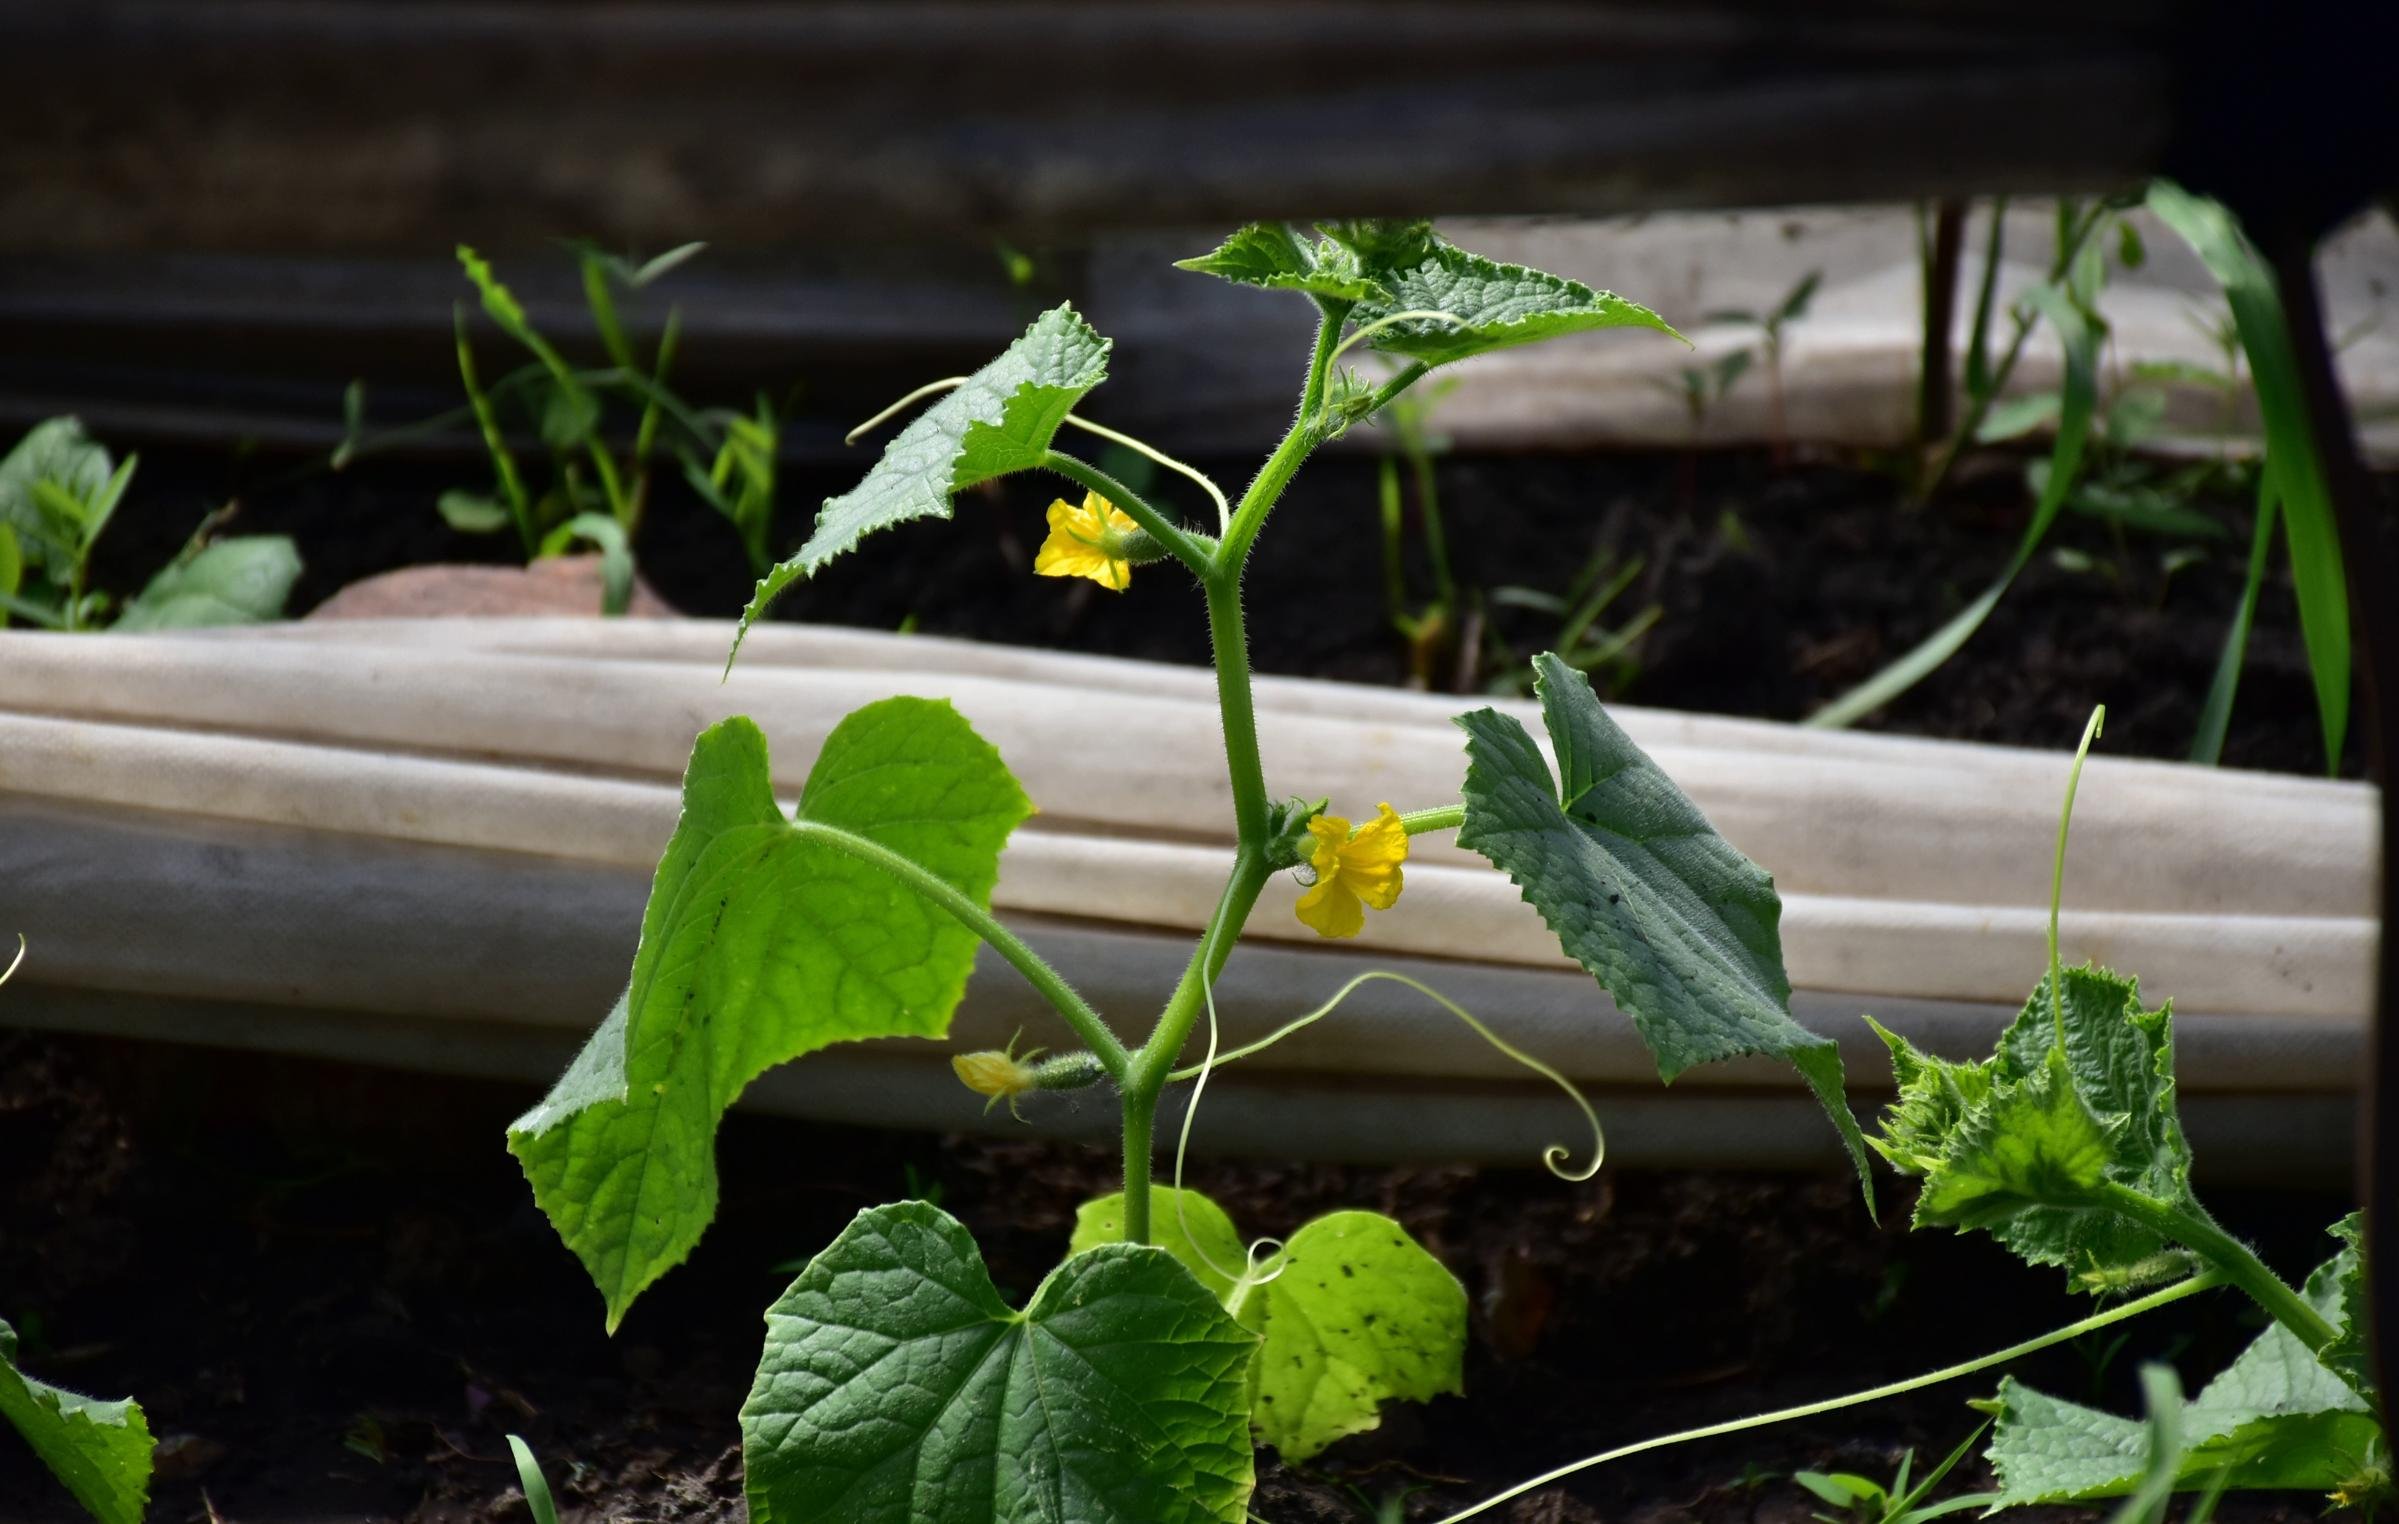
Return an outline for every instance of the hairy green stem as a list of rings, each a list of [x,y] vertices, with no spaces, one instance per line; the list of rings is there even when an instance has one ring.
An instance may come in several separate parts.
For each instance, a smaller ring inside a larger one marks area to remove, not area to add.
[[[2221,1229],[2201,1211],[2167,1204],[2111,1181],[2098,1188],[2104,1204],[2117,1213],[2197,1253],[2224,1278],[2241,1289],[2313,1353],[2336,1340],[2339,1332],[2244,1244]]]
[[[1208,547],[1132,489],[1100,468],[1061,451],[1045,451],[1042,466],[1086,487],[1129,515],[1169,553],[1204,580],[1211,576],[1217,564]]]
[[[2218,1276],[2206,1273],[2055,1330],[1965,1362],[1868,1389],[1792,1407],[1653,1437],[1581,1459],[1529,1479],[1442,1519],[1437,1524],[1459,1524],[1529,1492],[1572,1475],[1629,1456],[1684,1443],[1810,1417],[1898,1395],[1968,1376],[2184,1299],[2221,1283]]]
[[[1237,849],[1233,869],[1206,931],[1170,997],[1151,1036],[1130,1059],[1121,1080],[1124,1139],[1125,1239],[1136,1244],[1150,1242],[1150,1186],[1155,1114],[1166,1083],[1207,999],[1207,988],[1223,968],[1270,874],[1261,846],[1245,844]]]
[[[1268,863],[1270,808],[1263,778],[1241,593],[1245,561],[1264,519],[1322,435],[1322,408],[1331,363],[1350,304],[1326,301],[1296,418],[1275,451],[1244,493],[1220,544],[1204,548],[1176,533],[1201,559],[1198,569],[1207,604],[1237,841],[1234,864],[1209,926],[1146,1042],[1128,1063],[1122,1076],[1125,1240],[1136,1244],[1150,1242],[1151,1157],[1158,1099],[1207,999],[1208,986],[1221,970],[1271,872]],[[1052,451],[1053,467],[1115,500],[1105,474],[1071,461],[1089,477],[1067,469]],[[1127,510],[1156,536],[1158,530],[1127,504]]]
[[[1097,1056],[1111,1077],[1122,1083],[1131,1057],[1106,1023],[1051,965],[969,896],[910,859],[871,840],[840,828],[802,818],[790,823],[793,830],[898,878],[917,894],[939,906],[1001,955],[1051,1004]]]
[[[1409,836],[1461,827],[1464,822],[1466,806],[1463,802],[1402,813],[1399,818],[1403,828]]]

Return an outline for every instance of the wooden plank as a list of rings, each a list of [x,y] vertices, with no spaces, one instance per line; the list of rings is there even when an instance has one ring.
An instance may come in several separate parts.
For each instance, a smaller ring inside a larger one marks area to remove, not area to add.
[[[1088,4],[357,4],[336,0],[121,1],[0,8],[0,57],[13,126],[0,140],[0,250],[239,249],[430,251],[472,226],[505,247],[573,233],[654,246],[695,236],[761,245],[882,233],[1047,239],[1099,228],[1413,210],[1587,212],[2120,186],[2157,167],[2171,131],[2173,13],[2157,0],[1925,7],[1856,0],[1797,7],[1719,0],[1683,5],[1262,3]]]

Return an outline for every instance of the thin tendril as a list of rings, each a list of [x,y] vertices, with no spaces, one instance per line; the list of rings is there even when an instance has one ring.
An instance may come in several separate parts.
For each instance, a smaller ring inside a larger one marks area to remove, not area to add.
[[[971,376],[955,376],[927,383],[911,391],[854,428],[844,436],[844,445],[853,444],[860,437],[927,396],[956,389],[969,381]]]
[[[1206,474],[1134,437],[1095,423],[1070,412],[1063,421],[1129,449],[1163,467],[1181,474],[1197,484],[1213,501],[1219,511],[1220,533],[1229,528],[1233,511],[1223,492]]]
[[[1806,1418],[1961,1378],[2172,1303],[2222,1283],[2222,1277],[2212,1270],[2152,1294],[1984,1356],[1896,1382],[1811,1403],[1650,1438],[1577,1460],[1532,1478],[1441,1519],[1436,1524],[1458,1524],[1541,1487],[1572,1475],[1622,1458],[1683,1443]]]
[[[1234,1283],[1237,1291],[1248,1285],[1256,1263],[1254,1246],[1240,1271],[1230,1270],[1217,1263],[1204,1244],[1191,1232],[1183,1183],[1185,1159],[1196,1112],[1217,1053],[1220,1031],[1210,972],[1216,928],[1212,923],[1199,951],[1197,964],[1208,1022],[1207,1049],[1196,1072],[1196,1082],[1181,1117],[1172,1173],[1175,1211],[1185,1241],[1215,1273]]]
[[[27,943],[24,935],[20,932],[18,950],[5,971],[0,971],[0,985],[4,985],[15,973],[25,958],[27,951]]]
[[[1435,310],[1409,310],[1390,314],[1364,325],[1338,345],[1327,359],[1328,367],[1349,350],[1382,329],[1407,321],[1441,321],[1456,327],[1471,326],[1467,321],[1451,313]]]
[[[2062,1052],[2065,1042],[2061,988],[2062,976],[2059,936],[2059,920],[2063,875],[2070,824],[2082,769],[2092,743],[2102,731],[2106,711],[2103,704],[2093,709],[2071,764],[2056,841],[2047,931],[2049,983],[2056,1044]]]
[[[1384,970],[1371,970],[1353,977],[1318,1008],[1298,1017],[1263,1038],[1218,1056],[1215,1050],[1213,993],[1209,993],[1209,1010],[1212,1030],[1208,1057],[1202,1064],[1170,1073],[1169,1080],[1199,1079],[1204,1085],[1206,1073],[1214,1067],[1254,1055],[1332,1013],[1351,994],[1369,981],[1382,980],[1401,984],[1433,1000],[1506,1057],[1554,1083],[1582,1113],[1592,1129],[1592,1155],[1588,1164],[1578,1169],[1564,1166],[1572,1151],[1565,1145],[1553,1143],[1543,1150],[1542,1162],[1555,1175],[1572,1183],[1588,1180],[1597,1173],[1605,1157],[1605,1135],[1593,1106],[1575,1084],[1556,1069],[1507,1042],[1451,999],[1412,977]],[[1188,1132],[1189,1111],[1184,1122]]]

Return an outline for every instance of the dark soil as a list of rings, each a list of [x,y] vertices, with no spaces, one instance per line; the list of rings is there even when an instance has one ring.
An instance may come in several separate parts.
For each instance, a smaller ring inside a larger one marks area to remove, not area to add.
[[[2030,507],[2017,462],[1994,458],[1927,507],[1909,507],[1891,476],[1830,458],[1775,468],[1763,454],[1445,457],[1437,478],[1460,587],[1485,590],[1483,660],[1433,662],[1432,686],[1474,692],[1521,672],[1495,645],[1526,656],[1555,644],[1561,620],[1486,596],[1503,587],[1560,595],[1596,558],[1643,568],[1601,623],[1610,627],[1655,604],[1658,621],[1622,664],[1597,673],[1605,696],[1637,704],[1796,720],[1880,669],[1981,593],[2012,553]],[[2141,535],[2069,513],[1972,642],[1933,675],[1865,724],[1870,729],[2054,747],[2070,746],[2094,703],[2108,703],[2111,754],[2185,757],[2243,580],[2250,507],[2202,501],[2225,533],[2203,544]],[[1044,505],[1063,483],[1015,479],[958,500],[955,522],[926,521],[883,534],[777,604],[776,616],[1202,664],[1209,658],[1198,593],[1170,566],[1148,571],[1127,595],[1030,576]],[[480,464],[376,463],[338,475],[155,449],[145,454],[141,492],[113,525],[100,582],[124,589],[172,550],[207,506],[232,495],[243,503],[232,529],[295,534],[309,568],[294,606],[303,611],[354,579],[420,561],[509,560],[513,541],[452,533],[431,509],[439,489],[479,480]],[[1252,643],[1259,671],[1385,683],[1410,681],[1411,657],[1385,617],[1374,463],[1359,455],[1328,454],[1300,473],[1254,555],[1249,581]],[[2279,555],[2257,617],[2223,759],[2227,765],[2320,773],[2324,754],[2293,596]],[[637,550],[652,585],[683,612],[727,618],[747,603],[753,580],[730,527],[685,491],[663,483]],[[803,538],[812,504],[853,484],[864,459],[832,469],[788,466],[781,487],[786,545]],[[1422,544],[1411,513],[1411,593],[1429,599]],[[1208,462],[1220,482],[1239,483],[1252,462]],[[2357,773],[2363,750],[2352,735],[2343,771]],[[2195,547],[2199,555],[2169,572],[2169,553]]]
[[[1,1301],[18,1319],[31,1372],[85,1391],[138,1394],[163,1445],[153,1521],[523,1521],[504,1435],[529,1439],[573,1519],[693,1524],[742,1517],[736,1414],[758,1358],[762,1309],[803,1259],[867,1204],[929,1194],[973,1229],[1003,1290],[1020,1299],[1058,1258],[1077,1202],[1113,1187],[1113,1160],[1091,1148],[854,1131],[735,1115],[722,1135],[723,1210],[693,1259],[645,1295],[614,1339],[603,1333],[599,1298],[538,1212],[500,1139],[532,1089],[384,1074],[320,1063],[138,1045],[0,1038]],[[1372,1501],[1405,1493],[1409,1519],[1426,1519],[1563,1461],[1635,1438],[1852,1390],[1999,1347],[2087,1312],[2051,1274],[2027,1271],[1985,1240],[1905,1232],[1899,1202],[1875,1226],[1843,1177],[1614,1173],[1574,1187],[1535,1171],[1198,1164],[1190,1176],[1252,1233],[1286,1233],[1323,1210],[1355,1204],[1394,1213],[1463,1279],[1475,1310],[1464,1397],[1390,1410],[1381,1430],[1342,1442],[1305,1470],[1266,1465],[1256,1507],[1273,1524],[1369,1520]],[[1889,1471],[1909,1446],[1929,1461],[1971,1432],[1990,1376],[1809,1421],[1650,1454],[1542,1491],[1493,1517],[1550,1524],[1600,1520],[1802,1521],[1813,1503],[1787,1476],[1795,1467]],[[2244,1306],[2225,1292],[2142,1320],[2120,1350],[2096,1341],[2026,1360],[2015,1374],[2063,1394],[2132,1408],[2136,1361],[2170,1357],[2195,1387],[2256,1330]],[[2323,1254],[2336,1199],[2210,1193],[2221,1218],[2294,1275]],[[0,1442],[0,1521],[70,1521],[73,1509],[19,1446]],[[2227,1518],[2314,1518],[2312,1499],[2235,1500]]]

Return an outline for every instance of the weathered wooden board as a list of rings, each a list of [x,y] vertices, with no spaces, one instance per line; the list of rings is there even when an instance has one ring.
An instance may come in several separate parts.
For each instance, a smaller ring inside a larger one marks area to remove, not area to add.
[[[1434,209],[1455,213],[1645,210],[2125,185],[2158,168],[2173,132],[2178,11],[2158,0],[2017,4],[1520,3],[796,4],[345,3],[341,0],[106,0],[0,6],[0,65],[12,126],[0,140],[0,250],[438,250],[465,226],[517,247],[569,232],[652,246],[693,236],[760,245],[885,233],[1057,238],[1097,228]]]

